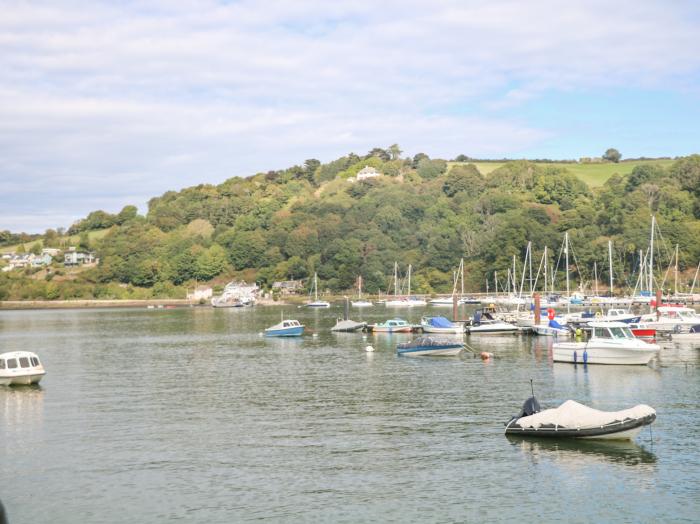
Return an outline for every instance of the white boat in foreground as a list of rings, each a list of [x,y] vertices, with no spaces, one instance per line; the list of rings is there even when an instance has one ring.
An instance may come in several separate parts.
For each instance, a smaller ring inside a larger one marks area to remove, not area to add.
[[[589,324],[591,329],[590,337],[587,341],[554,343],[552,347],[553,361],[558,362],[592,364],[647,365],[652,358],[656,356],[660,350],[660,346],[645,342],[635,337],[627,324],[620,322],[594,322]]]
[[[573,438],[619,440],[629,440],[635,437],[643,427],[652,423],[656,418],[656,411],[648,405],[640,404],[628,409],[612,412],[597,410],[571,400],[566,401],[558,407],[553,409],[540,410],[539,404],[535,398],[531,397],[525,403],[519,415],[512,418],[506,425],[505,434],[510,435],[556,438]]]
[[[16,351],[0,354],[0,385],[25,385],[38,384],[45,374],[45,371],[38,357],[35,353],[23,351]]]
[[[464,348],[464,344],[454,340],[444,340],[426,336],[422,336],[410,342],[397,344],[397,354],[401,356],[457,356]]]

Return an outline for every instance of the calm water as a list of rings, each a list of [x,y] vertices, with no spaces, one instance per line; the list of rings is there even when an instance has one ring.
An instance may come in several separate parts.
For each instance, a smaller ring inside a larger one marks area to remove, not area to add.
[[[411,336],[332,334],[328,331],[341,309],[309,311],[287,308],[287,314],[300,319],[319,336],[293,340],[264,339],[258,333],[280,319],[280,307],[239,310],[188,309],[170,310],[95,310],[0,312],[0,351],[24,349],[38,352],[48,372],[40,388],[0,388],[0,497],[12,522],[161,522],[171,520],[218,523],[252,520],[336,522],[381,521],[387,522],[524,521],[613,522],[698,521],[700,508],[700,423],[700,348],[667,344],[656,367],[576,367],[550,363],[550,339],[518,337],[468,337],[469,345],[497,356],[487,364],[468,355],[457,358],[398,358],[394,344]],[[642,402],[656,407],[659,420],[632,443],[568,443],[510,440],[503,435],[503,424],[529,394],[531,377],[542,405],[553,407],[569,397],[601,409],[620,409]],[[421,311],[399,312],[417,322]],[[378,351],[365,353],[367,342]],[[373,314],[388,316],[379,306]]]

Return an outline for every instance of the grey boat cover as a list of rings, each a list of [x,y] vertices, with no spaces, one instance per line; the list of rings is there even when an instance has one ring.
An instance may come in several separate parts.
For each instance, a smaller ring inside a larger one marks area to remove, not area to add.
[[[515,422],[519,427],[537,429],[543,426],[553,426],[570,429],[592,429],[616,422],[643,418],[656,413],[654,409],[647,405],[641,404],[628,409],[614,412],[600,411],[578,403],[572,400],[568,400],[555,409],[548,409],[532,415],[519,418]]]

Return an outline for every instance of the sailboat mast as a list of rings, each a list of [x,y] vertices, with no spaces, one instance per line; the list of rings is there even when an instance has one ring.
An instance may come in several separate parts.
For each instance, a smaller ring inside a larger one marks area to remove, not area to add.
[[[608,241],[609,261],[609,269],[610,291],[610,297],[614,296],[613,295],[613,275],[612,254],[612,241],[610,240]]]
[[[598,291],[598,284],[597,267],[597,263],[598,262],[594,261],[594,277],[595,291],[595,295],[598,296],[599,296]]]
[[[314,300],[317,301],[318,301],[317,279],[317,273],[315,273],[314,276]]]
[[[517,293],[516,269],[516,255],[513,255],[513,263],[512,280],[513,288],[512,286],[513,292],[513,294]]]
[[[462,258],[460,263],[461,271],[461,297],[465,296],[464,295],[464,259]]]
[[[700,271],[700,262],[699,262],[697,267],[691,287],[690,293],[691,295],[693,294],[697,278]]]
[[[395,294],[394,292],[395,297],[398,296],[398,264],[399,263],[395,262],[394,271],[394,284]]]
[[[565,234],[565,243],[564,250],[565,254],[566,278],[567,307],[567,311],[571,310],[570,309],[570,293],[569,270],[569,258],[568,253],[569,249],[569,235],[567,231]]]
[[[678,248],[680,247],[676,243],[675,256],[674,278],[674,294],[677,295],[678,293]]]
[[[532,249],[531,242],[528,242],[529,264],[529,272],[530,292],[531,297],[534,291],[533,288],[532,265]]]
[[[648,279],[648,286],[649,292],[653,294],[653,265],[654,235],[655,221],[655,217],[656,216],[652,215],[651,225],[650,246],[649,270]]]
[[[408,269],[408,296],[412,295],[411,294],[411,268],[412,268],[411,264],[409,264]]]
[[[544,256],[543,254],[544,260],[544,293],[546,296],[547,292],[547,282],[548,278],[547,261],[547,246],[545,246],[544,251]]]

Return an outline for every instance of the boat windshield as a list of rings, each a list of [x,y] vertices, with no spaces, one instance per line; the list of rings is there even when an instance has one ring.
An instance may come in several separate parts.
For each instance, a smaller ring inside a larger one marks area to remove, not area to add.
[[[623,339],[626,338],[634,338],[629,328],[623,327],[611,327],[610,330],[613,338]]]
[[[13,358],[7,360],[7,368],[9,369],[13,369],[17,368],[17,360]]]
[[[697,316],[694,312],[688,311],[679,311],[678,314],[680,318],[685,319],[693,319]]]
[[[594,330],[594,337],[597,338],[611,338],[611,336],[607,328],[596,327]]]
[[[5,369],[5,361],[4,359],[0,359],[0,369]]]
[[[19,359],[20,367],[25,368],[26,368],[30,367],[29,358],[27,357],[20,357]]]
[[[36,367],[40,365],[40,363],[37,357],[31,357],[31,361],[32,365]]]

